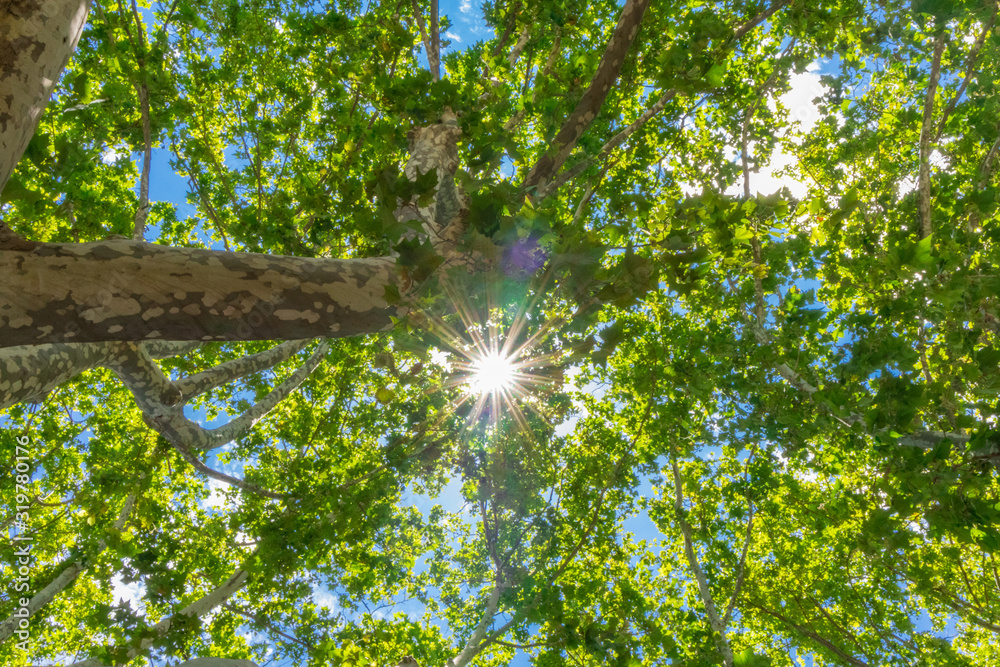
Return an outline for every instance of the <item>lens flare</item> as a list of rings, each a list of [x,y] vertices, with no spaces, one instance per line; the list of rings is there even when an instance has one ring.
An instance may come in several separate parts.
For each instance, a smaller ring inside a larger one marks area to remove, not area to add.
[[[475,394],[496,394],[511,390],[515,387],[517,380],[516,366],[510,358],[494,351],[484,355],[473,361],[471,365],[471,374],[469,382],[469,390]]]

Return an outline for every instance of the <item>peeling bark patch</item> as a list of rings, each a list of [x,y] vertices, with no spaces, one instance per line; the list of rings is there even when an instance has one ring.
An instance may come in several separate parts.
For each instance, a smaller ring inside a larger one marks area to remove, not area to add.
[[[15,76],[22,70],[19,61],[19,56],[30,51],[32,60],[37,60],[45,46],[32,37],[26,36],[19,36],[12,39],[6,39],[0,36],[0,76],[5,77]]]
[[[314,311],[299,311],[288,309],[279,309],[274,312],[275,317],[281,320],[285,321],[301,319],[311,323],[319,322],[320,315]]]
[[[17,19],[24,19],[38,12],[42,6],[41,0],[4,0],[0,6],[0,13],[6,13],[11,17]]]

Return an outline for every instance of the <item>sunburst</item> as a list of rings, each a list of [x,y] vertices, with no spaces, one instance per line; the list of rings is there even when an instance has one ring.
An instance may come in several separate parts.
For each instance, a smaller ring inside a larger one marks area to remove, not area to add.
[[[472,364],[472,372],[468,382],[469,390],[475,394],[493,394],[513,390],[518,382],[518,372],[515,363],[509,358],[496,351],[491,352],[475,360]]]
[[[556,384],[549,368],[561,365],[562,350],[544,351],[546,338],[558,321],[554,320],[533,325],[529,314],[536,305],[535,301],[522,303],[518,306],[501,305],[487,287],[486,313],[473,307],[462,293],[446,284],[445,289],[463,326],[459,331],[439,318],[427,323],[444,347],[450,351],[452,375],[446,386],[461,388],[453,403],[454,410],[471,403],[466,426],[471,429],[485,421],[495,430],[504,416],[510,416],[524,431],[530,429],[523,407],[545,418],[535,407],[535,394]]]

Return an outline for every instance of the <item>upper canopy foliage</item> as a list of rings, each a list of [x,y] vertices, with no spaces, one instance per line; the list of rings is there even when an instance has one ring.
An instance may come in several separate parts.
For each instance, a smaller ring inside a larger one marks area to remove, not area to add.
[[[412,654],[419,665],[507,665],[519,651],[538,665],[791,665],[809,655],[816,665],[994,665],[1000,663],[1000,443],[995,429],[1000,391],[1000,212],[998,204],[1000,46],[996,2],[818,0],[625,2],[579,0],[485,3],[486,41],[446,48],[436,77],[426,52],[458,17],[436,17],[437,3],[180,0],[151,7],[96,1],[76,52],[2,199],[3,222],[32,241],[81,242],[133,234],[143,202],[135,189],[145,151],[169,156],[172,174],[155,160],[145,239],[166,245],[318,257],[392,256],[409,285],[409,314],[391,333],[337,340],[312,357],[318,368],[231,444],[200,457],[162,432],[110,369],[87,371],[37,402],[9,408],[2,436],[14,462],[14,436],[28,437],[32,596],[51,584],[57,593],[33,615],[27,654],[9,641],[0,648],[3,665],[61,664],[92,656],[102,663],[175,664],[195,655],[253,659],[260,664],[385,665]],[[461,128],[455,189],[464,229],[457,249],[472,259],[451,267],[395,213],[400,201],[441,202],[438,174],[403,175],[415,133],[451,112]],[[188,397],[188,417],[224,421],[246,413],[318,348],[304,340],[277,361]],[[460,359],[494,336],[521,350],[521,385],[504,400],[468,396]],[[268,349],[263,343],[209,344],[157,362],[171,381]],[[645,8],[623,58],[610,51],[619,16]],[[18,479],[4,475],[2,525],[12,526]],[[15,543],[0,547],[4,580],[16,577]],[[429,510],[413,493],[443,490],[446,504]],[[236,572],[246,574],[223,599],[202,603]],[[0,593],[0,615],[14,614],[20,595]]]

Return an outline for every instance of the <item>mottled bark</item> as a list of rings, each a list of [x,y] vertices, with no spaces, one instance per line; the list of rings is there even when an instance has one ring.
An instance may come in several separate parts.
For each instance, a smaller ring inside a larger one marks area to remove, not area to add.
[[[162,411],[164,406],[173,406],[182,402],[181,392],[174,386],[148,354],[141,343],[121,342],[113,345],[117,346],[102,364],[116,373],[133,394],[139,407],[146,413]]]
[[[521,186],[526,189],[543,187],[560,168],[586,130],[597,116],[612,86],[618,78],[627,53],[637,34],[650,0],[627,0],[611,38],[598,66],[597,70],[582,98],[556,135],[549,150],[538,160]]]
[[[392,258],[336,260],[248,254],[162,246],[132,241],[115,240],[81,244],[32,244],[31,249],[0,249],[0,274],[6,277],[0,288],[0,347],[49,343],[162,340],[179,341],[238,340],[289,340],[320,337],[343,337],[390,329],[392,316],[400,314],[384,300],[386,288],[397,281]]]
[[[464,194],[457,185],[454,178],[459,163],[457,145],[461,132],[456,115],[448,108],[439,123],[414,130],[411,134],[411,155],[404,168],[404,175],[413,182],[421,175],[435,170],[437,176],[437,183],[434,195],[426,206],[419,206],[418,196],[409,201],[400,201],[395,213],[396,218],[402,222],[414,220],[420,221],[427,238],[442,256],[451,256],[457,241],[463,231],[462,212],[467,206]]]
[[[0,410],[22,402],[42,402],[50,391],[84,371],[101,367],[110,367],[115,356],[120,354],[122,343],[114,342],[74,343],[5,347],[0,347]],[[141,344],[145,353],[152,359],[168,358],[196,349],[201,343],[175,343],[168,341],[152,341]],[[193,376],[184,380],[188,383],[177,386],[182,393],[190,388],[192,382],[202,384],[206,379]],[[235,375],[217,383],[222,384],[243,375]]]
[[[0,192],[5,185],[32,136],[35,128],[58,79],[81,35],[89,6],[88,0],[6,0],[0,10]]]
[[[151,341],[147,341],[144,345],[148,354],[154,359],[159,359],[175,357],[198,349],[202,343],[194,342]]]
[[[174,385],[181,393],[183,400],[187,400],[242,377],[265,370],[292,357],[303,349],[309,343],[308,339],[282,343],[266,351],[225,362],[205,371],[174,381]]]
[[[113,240],[81,244],[47,244],[31,242],[9,233],[0,236],[0,274],[7,278],[0,285],[0,346],[119,341],[291,340],[344,337],[386,330],[403,311],[385,301],[386,288],[393,286],[402,294],[412,287],[408,280],[399,280],[394,258],[320,259],[168,247],[135,241]],[[416,199],[398,202],[396,214],[401,221],[417,220],[439,253],[454,261],[454,246],[461,233],[465,198],[453,179],[458,162],[456,145],[461,133],[455,115],[447,111],[441,123],[415,130],[405,174],[411,179],[433,170],[439,181],[428,206],[420,206]]]
[[[307,361],[262,399],[241,415],[222,426],[215,429],[206,429],[184,417],[182,404],[169,405],[152,402],[144,404],[140,401],[148,424],[173,443],[182,443],[186,446],[201,450],[210,450],[224,445],[247,432],[257,422],[300,385],[320,363],[328,350],[326,342],[320,344]],[[124,378],[128,384],[129,378]]]
[[[30,346],[0,347],[0,410],[22,402],[40,402],[53,389],[86,370],[100,366],[107,357],[109,350],[109,343],[94,343]]]

